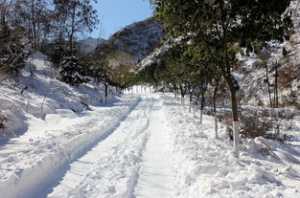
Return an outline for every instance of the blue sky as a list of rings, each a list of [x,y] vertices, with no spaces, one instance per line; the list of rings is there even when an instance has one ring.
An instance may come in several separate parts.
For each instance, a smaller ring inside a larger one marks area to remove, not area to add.
[[[100,25],[101,27],[97,29],[92,33],[91,37],[98,37],[100,36],[107,39],[110,35],[124,27],[135,22],[140,21],[153,15],[152,9],[149,0],[98,0],[96,7],[101,20]]]

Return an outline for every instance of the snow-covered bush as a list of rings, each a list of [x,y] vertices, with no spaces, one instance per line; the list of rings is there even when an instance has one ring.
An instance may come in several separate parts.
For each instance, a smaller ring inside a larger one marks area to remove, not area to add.
[[[84,69],[82,65],[79,62],[78,58],[77,58],[74,56],[68,56],[66,57],[65,57],[60,65],[60,74],[61,80],[73,86],[75,86],[85,82],[87,82],[87,80],[82,74]]]
[[[247,138],[265,137],[267,133],[267,132],[271,130],[273,124],[269,117],[262,116],[261,114],[254,114],[253,112],[247,111],[243,111],[241,114],[241,121],[240,119],[241,127],[241,133],[242,137]],[[233,137],[233,134],[231,122],[232,120],[231,116],[231,112],[227,112],[218,116],[221,121],[227,126],[226,130],[227,134],[232,141]]]
[[[262,136],[265,136],[268,131],[272,128],[272,122],[265,118],[261,118],[261,117],[254,115],[246,114],[242,116],[241,121],[241,134],[245,137],[250,138],[254,138]]]

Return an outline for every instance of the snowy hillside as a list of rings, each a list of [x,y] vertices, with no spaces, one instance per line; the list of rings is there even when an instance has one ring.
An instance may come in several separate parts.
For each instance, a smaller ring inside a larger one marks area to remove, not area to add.
[[[300,61],[299,57],[300,53],[300,10],[299,1],[292,1],[289,10],[292,14],[292,19],[294,27],[294,31],[289,40],[281,44],[274,45],[269,51],[267,65],[268,63],[271,84],[274,83],[274,72],[275,74],[274,66],[277,59],[281,64],[279,71],[279,81],[280,103],[285,106],[300,108]],[[260,58],[254,55],[255,56],[243,60],[239,73],[241,78],[240,80],[243,94],[243,103],[250,105],[260,105],[269,106],[268,97],[267,92],[268,94],[267,86],[265,82],[266,78],[266,69]]]
[[[29,120],[33,117],[44,119],[48,113],[55,113],[59,109],[68,109],[79,113],[88,108],[88,105],[95,105],[100,104],[104,99],[103,90],[100,85],[92,84],[84,84],[77,87],[72,87],[62,82],[57,79],[58,75],[57,70],[47,61],[47,57],[39,53],[35,53],[28,59],[26,67],[23,69],[17,77],[10,77],[3,81],[1,81],[0,88],[0,103],[1,115],[6,116],[5,129],[1,131],[1,138],[14,136],[23,134],[27,129]]]

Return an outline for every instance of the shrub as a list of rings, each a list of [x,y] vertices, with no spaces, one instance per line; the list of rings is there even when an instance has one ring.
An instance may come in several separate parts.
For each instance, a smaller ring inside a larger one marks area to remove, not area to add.
[[[4,129],[6,128],[6,124],[7,120],[6,116],[5,116],[2,114],[0,114],[0,130],[3,134]]]
[[[272,127],[272,121],[267,117],[260,117],[259,115],[248,113],[250,112],[244,112],[241,116],[241,120],[240,125],[241,123],[241,129],[240,133],[242,137],[247,138],[254,138],[262,136],[262,137],[266,137],[267,133]],[[232,140],[233,138],[232,123],[232,119],[230,114],[227,114],[221,118],[223,123],[226,125],[226,132],[229,138]]]
[[[248,138],[253,138],[263,136],[265,136],[268,131],[272,128],[272,121],[267,119],[268,118],[260,119],[260,117],[256,115],[252,115],[248,114],[249,115],[243,115],[241,118],[241,135]]]

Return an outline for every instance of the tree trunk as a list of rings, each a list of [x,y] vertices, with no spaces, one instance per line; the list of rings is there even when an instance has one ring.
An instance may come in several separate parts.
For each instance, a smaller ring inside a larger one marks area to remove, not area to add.
[[[108,92],[108,84],[106,83],[104,83],[105,89],[105,98],[104,103],[107,104]]]
[[[273,107],[272,98],[271,89],[270,88],[269,73],[268,67],[266,64],[265,68],[266,66],[266,80],[268,91],[270,105],[271,109]]]
[[[182,86],[182,85],[179,86],[180,90],[181,100],[181,104],[183,107],[185,103],[184,99],[185,101],[185,91],[183,87]]]
[[[218,120],[217,115],[216,100],[218,88],[218,82],[217,85],[215,87],[213,97],[213,109],[214,113],[215,127],[215,137],[217,140],[218,136]]]
[[[230,88],[231,94],[232,111],[233,123],[233,133],[234,147],[234,151],[237,156],[239,155],[239,141],[240,125],[238,109],[238,99],[237,92],[236,88],[232,87]]]
[[[189,94],[189,112],[191,113],[192,108],[192,104],[193,94],[191,91]]]
[[[195,101],[197,101],[197,102],[194,107],[193,114],[194,118],[196,118],[197,117],[196,112],[197,114],[198,104],[200,103],[198,103],[200,100],[200,95],[198,94],[196,95],[194,96],[196,96]]]
[[[193,98],[193,93],[191,84],[188,84],[188,88],[189,98],[189,111],[191,114],[192,108],[192,104],[193,100],[192,102]]]
[[[0,16],[1,14],[0,18],[1,16],[1,23],[0,21],[1,25],[6,25],[6,20],[7,10],[5,6],[2,6],[0,10]]]
[[[76,10],[77,4],[74,2],[72,9],[72,13],[71,26],[70,41],[69,39],[70,51],[72,57],[74,52],[74,50],[73,52],[74,48],[74,38],[75,26]]]
[[[200,123],[202,126],[203,122],[203,114],[205,103],[205,94],[206,90],[203,89],[201,93],[201,97],[200,108]]]
[[[173,90],[175,99],[177,99],[177,88],[175,84],[171,85],[173,86]]]
[[[239,155],[239,142],[240,142],[239,138],[240,128],[239,111],[238,107],[239,103],[238,93],[239,87],[239,85],[235,78],[234,78],[230,72],[229,72],[224,75],[224,77],[228,85],[231,95],[232,116],[233,120],[233,134],[234,148],[234,152],[237,158]]]
[[[275,123],[276,121],[275,128],[275,134],[278,139],[280,134],[279,115],[279,111],[278,110],[279,106],[279,102],[278,85],[278,69],[279,65],[280,64],[276,63],[275,70],[275,77],[274,94],[274,100],[275,116]]]
[[[37,41],[36,43],[37,39],[36,20],[35,5],[35,0],[31,0],[31,24],[32,28],[31,26],[32,31],[31,29],[32,33],[32,46],[35,50],[37,46]]]

